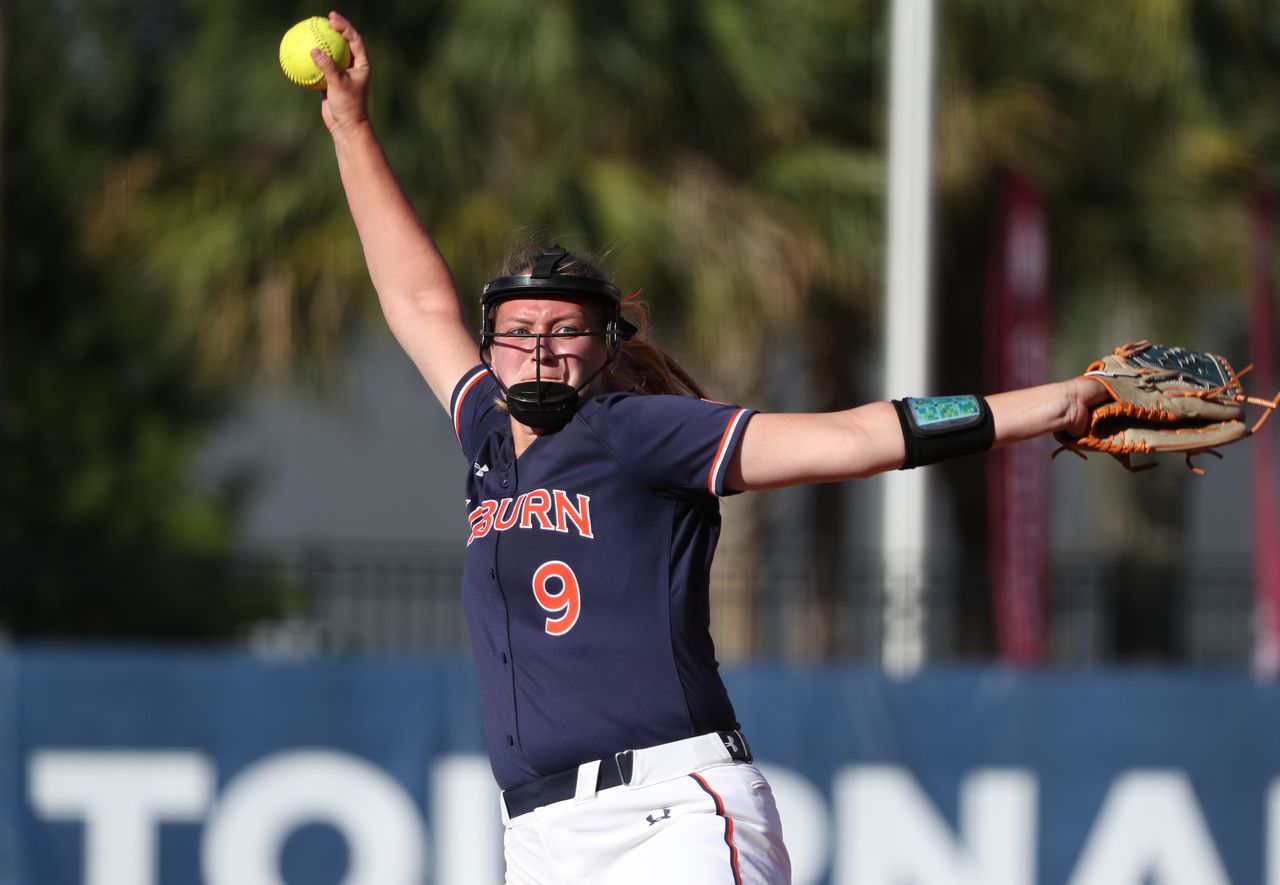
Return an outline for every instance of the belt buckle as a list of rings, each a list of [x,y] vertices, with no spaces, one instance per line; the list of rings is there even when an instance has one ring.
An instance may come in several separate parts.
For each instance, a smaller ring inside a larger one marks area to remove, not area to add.
[[[622,785],[629,785],[634,769],[634,750],[627,749],[614,754],[614,760]],[[625,766],[623,759],[624,755],[626,757]]]

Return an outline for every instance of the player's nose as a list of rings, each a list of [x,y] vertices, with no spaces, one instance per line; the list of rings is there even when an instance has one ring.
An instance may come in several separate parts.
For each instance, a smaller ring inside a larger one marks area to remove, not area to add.
[[[554,364],[558,358],[550,342],[541,335],[538,338],[532,354],[534,361],[546,365]]]

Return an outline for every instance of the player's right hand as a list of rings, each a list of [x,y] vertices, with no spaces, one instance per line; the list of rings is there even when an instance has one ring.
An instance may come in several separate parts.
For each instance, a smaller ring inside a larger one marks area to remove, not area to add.
[[[327,86],[322,102],[322,116],[330,132],[334,134],[362,125],[368,120],[368,95],[371,72],[367,51],[359,34],[349,21],[336,12],[330,12],[328,18],[330,25],[347,40],[353,61],[348,69],[342,71],[328,55],[318,49],[311,50],[312,59],[324,74]]]

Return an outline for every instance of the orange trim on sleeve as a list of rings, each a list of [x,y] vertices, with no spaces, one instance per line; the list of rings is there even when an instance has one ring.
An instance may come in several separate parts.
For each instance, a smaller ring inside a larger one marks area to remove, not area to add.
[[[458,396],[453,408],[453,421],[455,436],[461,445],[460,432],[460,419],[462,406],[466,396],[479,380],[487,374],[488,369],[482,369],[477,371],[473,377],[468,381]]]
[[[712,495],[718,495],[715,486],[716,477],[720,470],[734,431],[746,410],[745,408],[740,408],[734,415],[728,424],[723,434],[715,457],[712,464],[708,480],[708,489]]]

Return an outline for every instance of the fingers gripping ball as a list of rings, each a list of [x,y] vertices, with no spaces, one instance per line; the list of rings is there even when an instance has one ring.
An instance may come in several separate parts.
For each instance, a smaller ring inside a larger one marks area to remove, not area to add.
[[[284,73],[295,84],[314,90],[325,90],[327,86],[324,75],[311,58],[310,53],[313,48],[319,48],[329,55],[342,70],[351,66],[352,58],[348,43],[342,35],[332,28],[326,18],[315,16],[300,22],[289,29],[283,36],[279,51],[279,62]]]

